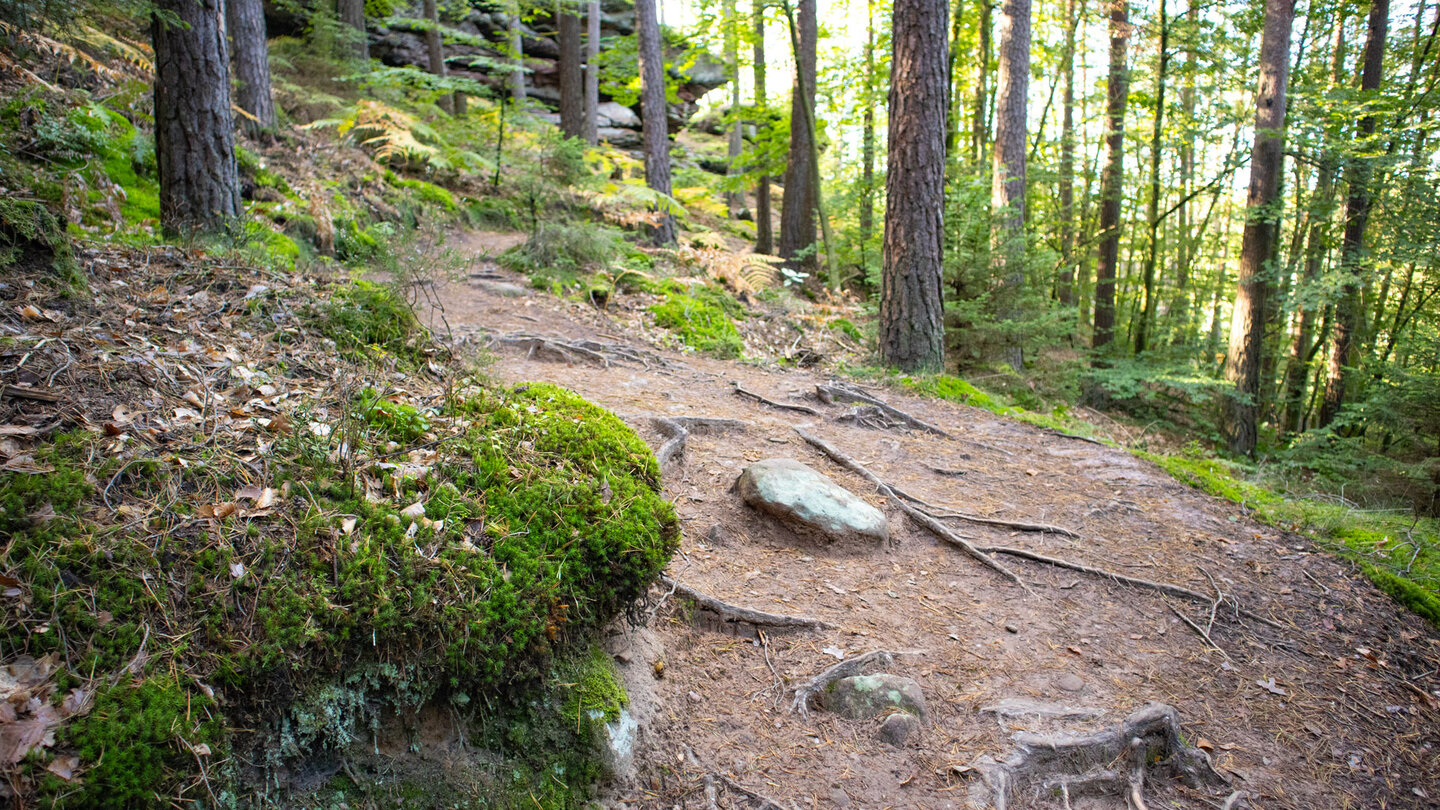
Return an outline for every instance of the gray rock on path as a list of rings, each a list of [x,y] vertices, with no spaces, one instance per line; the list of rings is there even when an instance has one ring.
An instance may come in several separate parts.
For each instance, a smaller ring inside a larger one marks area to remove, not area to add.
[[[922,718],[927,714],[925,700],[919,685],[911,678],[885,673],[846,677],[835,682],[833,687],[823,694],[823,704],[826,709],[849,719],[861,720],[873,718],[888,712],[903,712]]]
[[[907,712],[895,712],[884,718],[877,731],[877,736],[883,741],[897,747],[901,747],[912,736],[920,730],[920,721],[916,716]]]
[[[819,472],[793,459],[773,458],[756,462],[745,469],[738,481],[739,492],[746,503],[795,527],[817,533],[832,541],[861,540],[871,542],[883,542],[889,539],[888,528],[884,514]]]

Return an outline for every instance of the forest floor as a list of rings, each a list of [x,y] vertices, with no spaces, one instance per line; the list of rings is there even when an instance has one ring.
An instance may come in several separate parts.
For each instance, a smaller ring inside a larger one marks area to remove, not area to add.
[[[692,433],[664,472],[666,495],[674,501],[686,531],[668,574],[681,585],[735,606],[822,620],[827,628],[790,630],[711,620],[662,585],[653,590],[649,625],[618,628],[610,643],[630,688],[631,710],[642,725],[635,774],[612,788],[606,803],[613,807],[963,808],[985,791],[971,764],[984,754],[1002,761],[1013,751],[1012,731],[1090,731],[1112,726],[1151,701],[1175,707],[1186,742],[1206,751],[1227,783],[1195,788],[1154,777],[1143,788],[1150,807],[1422,807],[1440,799],[1440,633],[1307,539],[1259,524],[1240,506],[1196,491],[1124,450],[1060,435],[970,407],[892,390],[870,390],[884,401],[952,434],[871,428],[837,421],[849,408],[814,398],[824,372],[782,368],[772,360],[725,361],[669,350],[650,340],[643,295],[614,295],[605,310],[535,291],[487,259],[524,236],[468,232],[451,244],[464,261],[459,278],[420,280],[432,325],[489,360],[488,373],[506,382],[555,381],[616,412],[658,448],[668,439],[653,417],[743,419],[743,428]],[[888,514],[892,542],[882,547],[823,545],[797,536],[744,504],[731,487],[747,464],[769,457],[792,457],[823,472]],[[792,711],[793,689],[841,659],[877,650],[897,652],[889,671],[918,681],[929,707],[921,732],[898,748],[876,739],[874,724]],[[805,443],[796,428],[818,435],[888,483],[937,506],[987,517],[1062,526],[1076,536],[946,521],[976,545],[1010,546],[1223,598],[1208,603],[1011,556],[995,558],[1021,577],[1028,592],[918,525],[868,483]],[[993,707],[1037,701],[1069,717],[1011,716]],[[1013,797],[1020,806],[1062,806],[1068,799],[1033,787]],[[777,409],[734,393],[734,383],[777,402],[808,406],[819,415]],[[1124,807],[1118,794],[1073,798],[1073,807]],[[762,314],[741,329],[788,329]],[[581,341],[599,354],[553,347]],[[550,345],[498,337],[548,337]]]

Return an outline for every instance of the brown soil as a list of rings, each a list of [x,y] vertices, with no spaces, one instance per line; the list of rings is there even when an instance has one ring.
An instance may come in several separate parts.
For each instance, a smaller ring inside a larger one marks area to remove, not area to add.
[[[883,390],[887,402],[954,433],[955,439],[835,423],[844,408],[804,398],[824,376],[764,364],[719,361],[649,346],[639,301],[613,300],[608,312],[530,291],[519,297],[495,291],[493,264],[476,258],[471,278],[434,287],[455,338],[484,346],[487,335],[523,333],[624,344],[654,353],[655,360],[596,365],[500,347],[488,371],[505,381],[548,380],[563,384],[625,417],[658,448],[662,440],[648,416],[723,417],[748,421],[746,430],[691,435],[684,452],[665,472],[666,488],[684,522],[685,538],[668,574],[690,587],[735,605],[825,620],[837,629],[737,636],[689,621],[689,608],[669,597],[650,623],[664,653],[640,644],[627,667],[652,679],[636,777],[613,787],[609,805],[646,808],[760,806],[724,783],[727,778],[786,807],[966,807],[979,780],[956,771],[982,754],[1005,758],[1014,729],[1056,727],[979,711],[1005,698],[1031,698],[1099,709],[1098,719],[1067,721],[1074,730],[1107,727],[1152,700],[1177,707],[1188,743],[1207,749],[1231,785],[1199,792],[1159,779],[1146,785],[1150,807],[1217,807],[1234,791],[1245,791],[1253,807],[1422,807],[1440,800],[1440,634],[1305,539],[1254,522],[1240,507],[1193,490],[1125,451],[1067,439],[972,408]],[[1210,607],[1067,570],[1001,557],[1035,591],[1033,597],[930,534],[796,436],[795,425],[817,433],[888,481],[940,507],[1071,528],[1083,539],[957,523],[953,527],[979,544],[1013,546],[1208,593],[1219,588],[1280,628],[1219,611],[1209,632],[1217,651],[1171,611],[1171,604],[1203,628],[1212,623]],[[893,540],[887,548],[831,548],[803,540],[742,504],[730,487],[746,464],[775,455],[803,460],[888,512]],[[918,740],[898,749],[876,740],[874,726],[815,711],[808,720],[790,711],[791,689],[844,656],[880,649],[904,652],[891,670],[919,681],[931,711]],[[824,417],[775,410],[732,394],[731,380],[774,400],[807,402]],[[500,247],[490,236],[468,235],[458,245],[474,256]],[[1062,806],[1059,796],[1017,795],[1019,806]],[[1073,806],[1125,806],[1120,797],[1091,798]],[[942,477],[926,465],[964,472]],[[706,800],[707,775],[719,802]],[[663,678],[648,674],[662,660]]]

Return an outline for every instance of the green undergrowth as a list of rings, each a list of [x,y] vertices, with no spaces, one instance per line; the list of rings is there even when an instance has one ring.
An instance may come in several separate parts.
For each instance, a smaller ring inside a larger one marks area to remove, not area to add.
[[[549,383],[505,388],[468,383],[432,409],[388,401],[367,390],[356,403],[361,419],[340,419],[330,433],[296,430],[278,441],[269,460],[273,504],[214,515],[213,498],[228,499],[253,473],[217,459],[187,469],[159,460],[85,466],[100,455],[88,434],[66,434],[37,448],[33,460],[49,474],[0,473],[0,568],[22,593],[0,622],[0,640],[9,655],[54,656],[55,703],[73,687],[95,689],[93,707],[63,723],[52,747],[36,749],[21,767],[45,807],[131,807],[182,794],[195,801],[201,761],[212,789],[235,796],[243,760],[272,786],[288,765],[330,756],[371,741],[385,712],[405,714],[437,702],[481,713],[474,742],[497,744],[509,759],[492,786],[498,796],[537,797],[543,807],[577,807],[598,769],[576,717],[593,708],[609,719],[624,697],[596,654],[586,645],[600,626],[628,608],[663,568],[679,539],[677,517],[659,492],[659,471],[648,446],[613,415]],[[389,453],[357,468],[342,459],[341,446],[384,447],[388,441],[429,454],[423,464]],[[84,778],[76,785],[45,770],[57,756],[76,756]],[[144,509],[167,492],[181,494],[166,511]],[[131,520],[104,520],[123,503]]]
[[[322,335],[334,341],[341,353],[349,359],[366,362],[382,362],[390,358],[410,367],[422,366],[433,347],[410,305],[394,288],[358,279],[353,283],[336,288],[328,301],[309,306],[305,313],[306,321]]]
[[[1137,450],[1137,455],[1154,462],[1179,480],[1249,509],[1252,515],[1270,525],[1307,535],[1337,555],[1355,563],[1379,588],[1440,628],[1440,525],[1434,518],[1408,519],[1399,514],[1364,512],[1337,504],[1305,499],[1289,499],[1245,478],[1243,467],[1221,460],[1181,455],[1164,455]]]
[[[671,280],[660,285],[656,291],[663,295],[664,299],[648,308],[657,325],[673,331],[682,342],[695,350],[723,359],[738,358],[744,353],[744,342],[733,320],[744,315],[743,307],[725,292],[708,284],[687,287]]]

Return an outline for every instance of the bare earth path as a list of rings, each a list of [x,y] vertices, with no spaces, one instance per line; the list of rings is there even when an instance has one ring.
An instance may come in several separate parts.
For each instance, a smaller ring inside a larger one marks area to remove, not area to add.
[[[610,642],[625,670],[642,728],[636,775],[613,790],[606,805],[647,808],[764,807],[737,785],[787,808],[961,808],[980,796],[980,779],[955,770],[984,754],[1004,759],[1016,729],[1054,730],[1058,721],[981,711],[1010,697],[1098,710],[1099,717],[1064,720],[1075,731],[1108,727],[1153,700],[1176,707],[1187,742],[1207,751],[1230,784],[1197,791],[1167,778],[1146,781],[1145,799],[1153,807],[1217,807],[1241,790],[1231,806],[1290,808],[1433,807],[1440,797],[1440,634],[1302,538],[1255,523],[1238,507],[1189,488],[1121,450],[1064,438],[969,407],[884,390],[886,401],[953,434],[954,438],[836,423],[847,408],[806,398],[824,378],[810,373],[685,355],[646,343],[639,315],[617,301],[608,313],[529,290],[485,261],[474,261],[470,279],[432,288],[456,339],[484,346],[488,336],[522,333],[629,346],[639,360],[610,355],[608,368],[589,358],[500,344],[488,373],[508,382],[546,380],[565,385],[625,417],[658,449],[664,441],[650,416],[744,419],[745,429],[690,435],[683,453],[665,468],[665,488],[683,520],[686,535],[668,574],[686,586],[734,605],[824,620],[830,629],[768,632],[695,620],[689,604],[671,595],[644,629],[622,632]],[[1051,566],[1001,557],[1034,590],[1032,596],[919,527],[862,480],[823,456],[797,436],[797,425],[819,435],[888,482],[940,507],[1073,529],[1079,538],[949,522],[977,544],[1014,546],[1208,594],[1220,590],[1277,626],[1235,616],[1230,603],[1218,608]],[[730,487],[747,463],[778,455],[808,463],[887,512],[893,543],[880,549],[825,546],[798,537],[743,504]],[[790,711],[792,688],[844,657],[881,649],[901,652],[890,671],[919,681],[930,709],[921,731],[900,749],[877,740],[874,726],[814,710],[808,719]],[[778,410],[733,394],[732,381],[776,401],[808,404],[822,416]],[[1030,792],[1014,797],[1018,806],[1062,807],[1059,794]],[[1073,798],[1073,807],[1125,807],[1117,794]],[[472,254],[496,242],[460,242]],[[1208,632],[1216,650],[1177,611]]]

